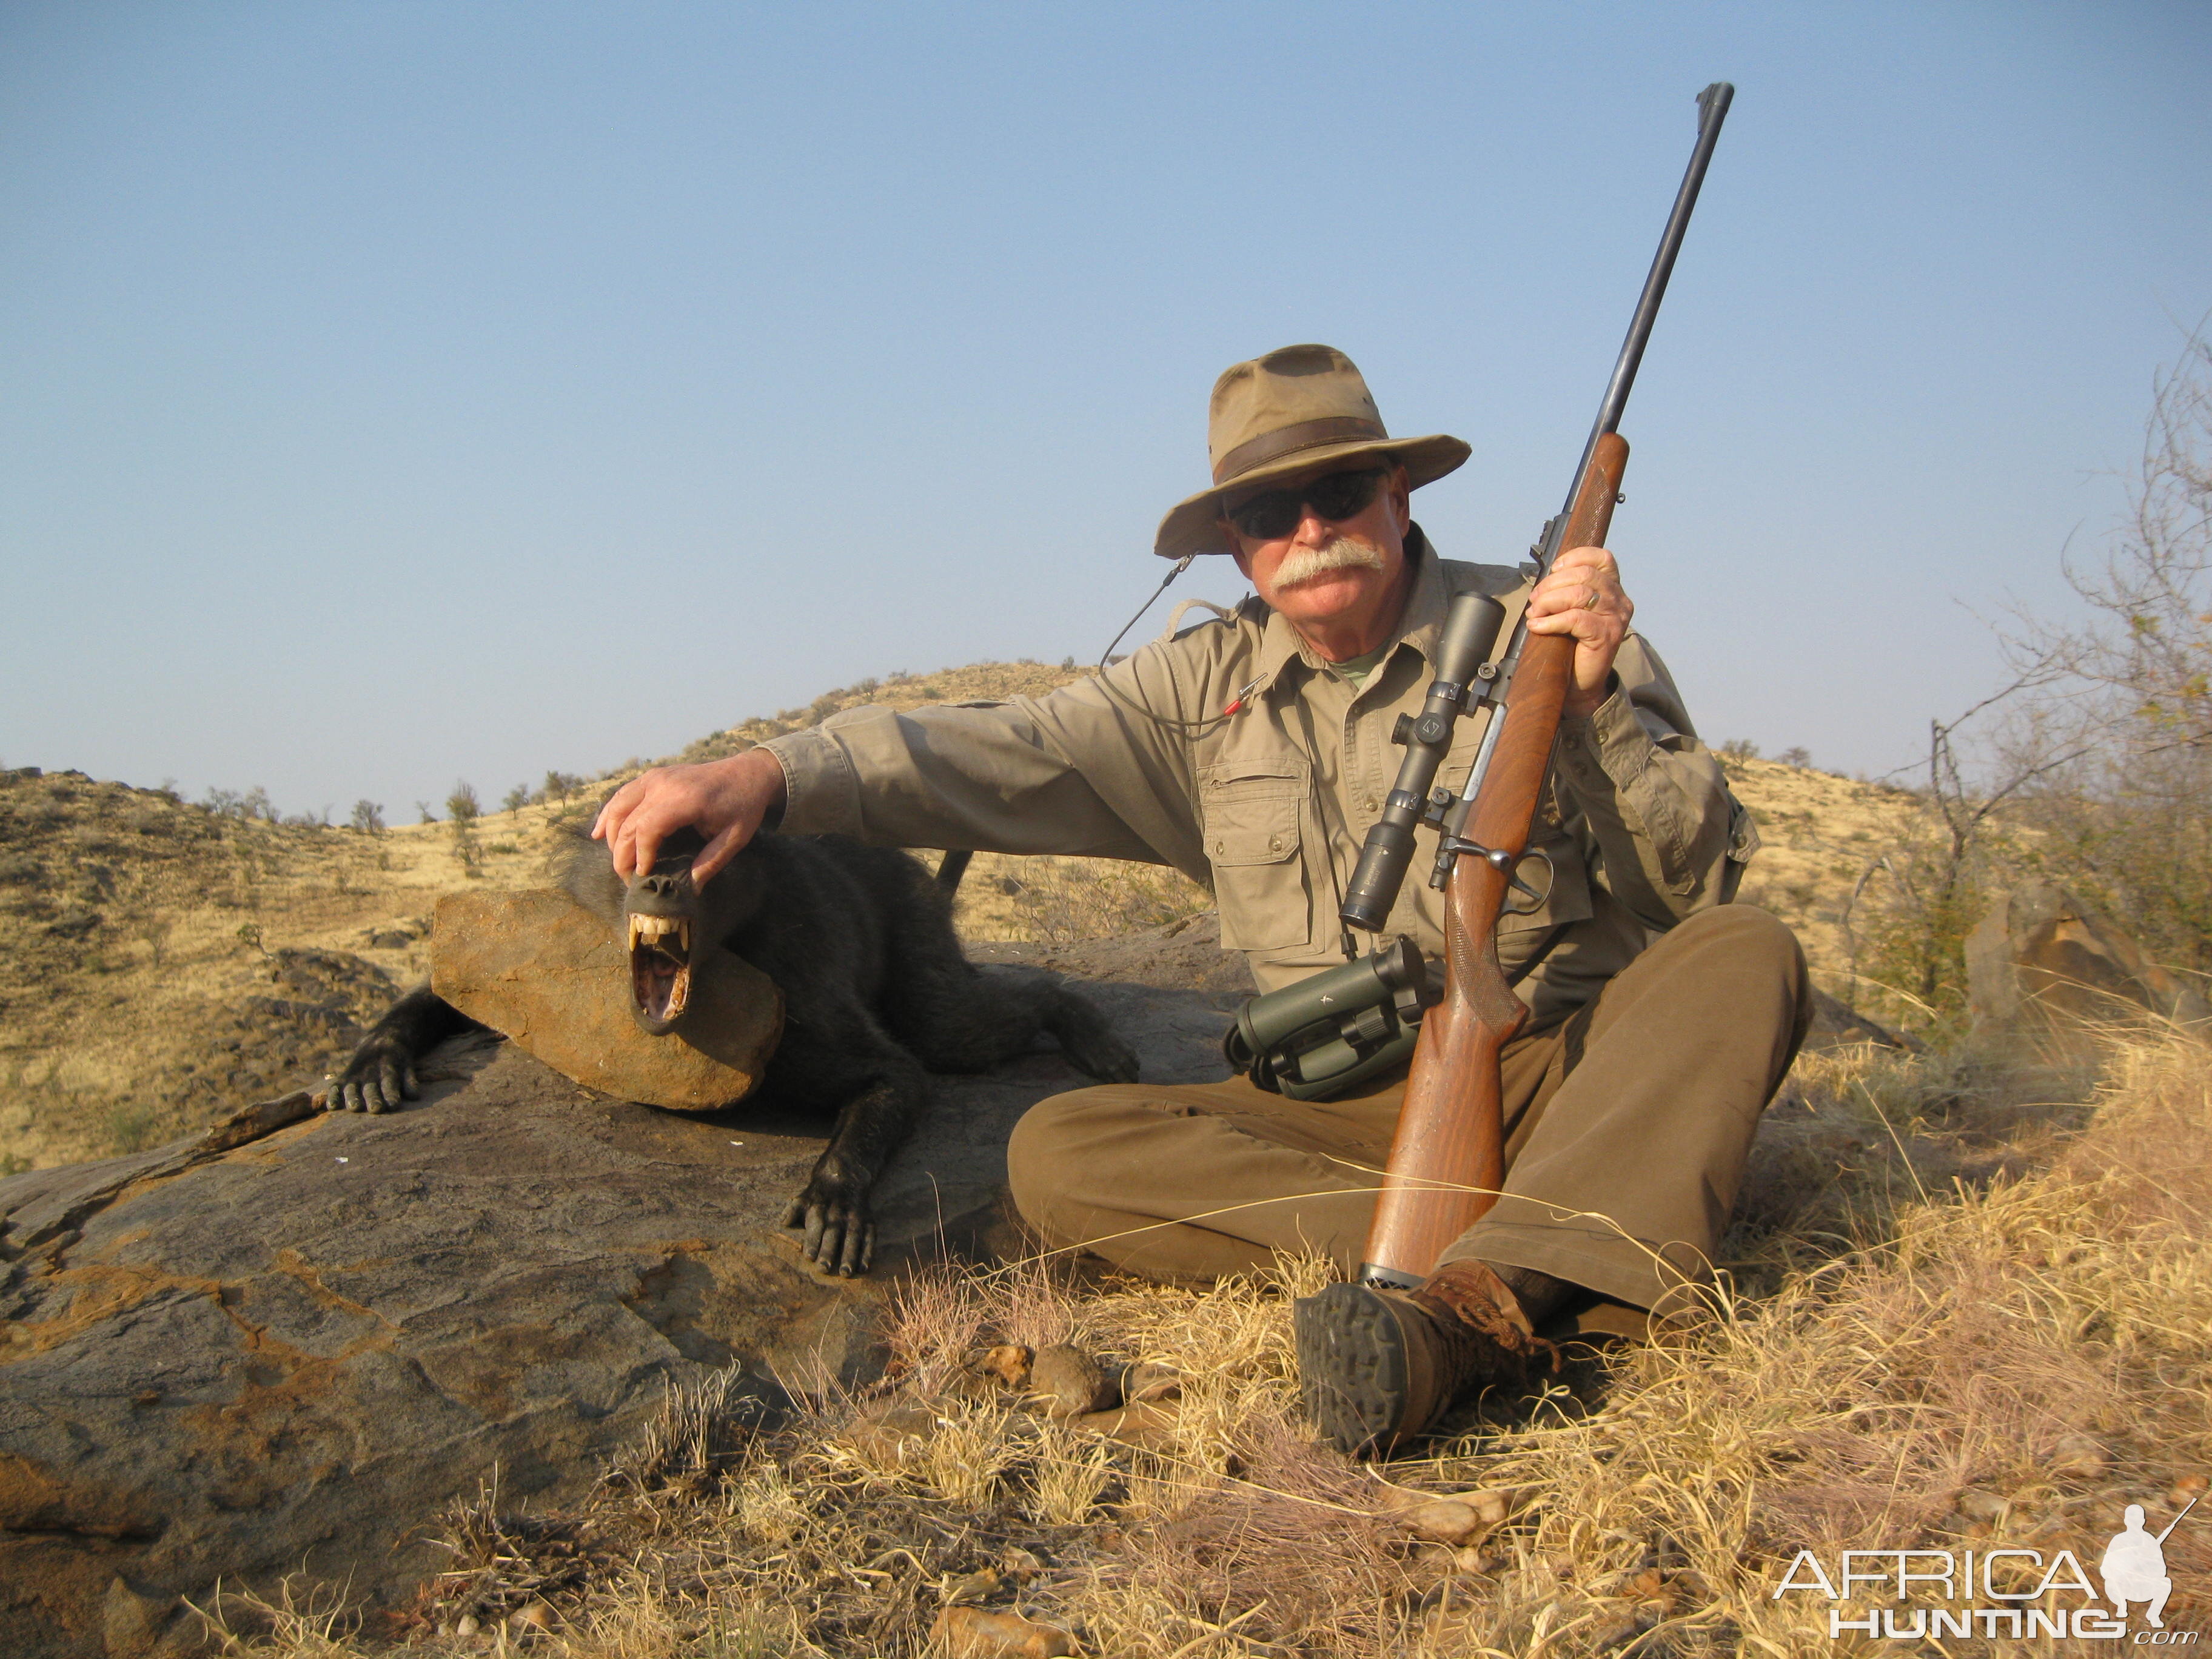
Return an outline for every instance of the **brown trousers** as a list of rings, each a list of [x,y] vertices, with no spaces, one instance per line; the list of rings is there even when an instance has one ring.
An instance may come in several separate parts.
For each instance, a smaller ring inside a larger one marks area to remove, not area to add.
[[[1701,912],[1661,937],[1589,1003],[1549,1029],[1520,1036],[1504,1050],[1501,1068],[1507,1138],[1504,1196],[1442,1256],[1535,1269],[1594,1291],[1601,1301],[1664,1316],[1687,1306],[1686,1289],[1708,1282],[1761,1112],[1784,1079],[1804,1034],[1811,1007],[1804,959],[1793,933],[1765,911],[1735,904]],[[1125,1270],[1164,1279],[1203,1279],[1267,1266],[1277,1251],[1324,1253],[1348,1276],[1359,1266],[1405,1087],[1403,1077],[1353,1097],[1304,1103],[1257,1090],[1241,1076],[1210,1085],[1097,1086],[1043,1100],[1018,1123],[1007,1150],[1011,1186],[1018,1210],[1051,1246],[1086,1249]]]

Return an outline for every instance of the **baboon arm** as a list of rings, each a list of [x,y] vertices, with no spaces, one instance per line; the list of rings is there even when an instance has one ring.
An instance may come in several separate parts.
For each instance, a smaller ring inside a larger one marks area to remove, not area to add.
[[[416,1067],[421,1056],[441,1042],[467,1031],[489,1029],[437,996],[427,984],[404,994],[373,1028],[327,1090],[316,1097],[324,1109],[379,1113],[398,1109],[420,1095]]]
[[[875,1229],[867,1205],[867,1194],[890,1158],[908,1133],[920,1103],[918,1084],[889,1079],[874,1082],[848,1102],[840,1114],[835,1131],[805,1188],[793,1201],[784,1224],[803,1229],[802,1254],[825,1271],[852,1277],[866,1271],[872,1261]]]

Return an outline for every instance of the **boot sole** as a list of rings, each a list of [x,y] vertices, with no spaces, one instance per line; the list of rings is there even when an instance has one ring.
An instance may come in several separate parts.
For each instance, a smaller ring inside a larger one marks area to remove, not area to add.
[[[1358,1285],[1339,1283],[1294,1303],[1295,1343],[1304,1407],[1325,1437],[1347,1455],[1362,1455],[1388,1449],[1400,1438],[1408,1405],[1409,1366],[1403,1336],[1395,1317],[1376,1293]]]

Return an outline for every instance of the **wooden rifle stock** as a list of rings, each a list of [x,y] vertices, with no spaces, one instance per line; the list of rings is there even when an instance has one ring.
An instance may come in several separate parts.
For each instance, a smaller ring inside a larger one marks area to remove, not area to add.
[[[1504,867],[1467,852],[1455,857],[1446,890],[1443,1000],[1425,1016],[1365,1255],[1367,1273],[1415,1284],[1431,1274],[1442,1251],[1493,1205],[1504,1175],[1500,1053],[1525,1023],[1528,1011],[1507,982],[1497,955],[1495,933],[1516,864],[1526,850],[1571,678],[1576,641],[1566,635],[1526,635],[1499,718],[1504,723],[1462,832],[1464,838],[1506,858]],[[1625,471],[1629,446],[1610,431],[1597,440],[1557,543],[1559,550],[1603,544]]]

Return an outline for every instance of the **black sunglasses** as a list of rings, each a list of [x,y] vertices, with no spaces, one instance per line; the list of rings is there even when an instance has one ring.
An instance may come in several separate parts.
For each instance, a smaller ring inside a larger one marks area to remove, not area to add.
[[[1298,526],[1308,506],[1322,520],[1337,522],[1357,515],[1372,502],[1389,467],[1334,471],[1294,487],[1262,493],[1227,511],[1227,517],[1241,533],[1254,539],[1272,540],[1291,534]]]

